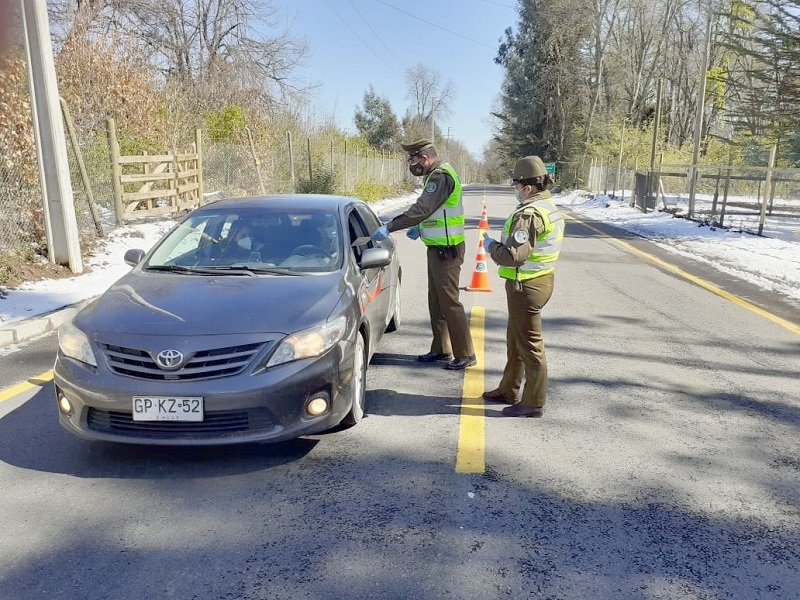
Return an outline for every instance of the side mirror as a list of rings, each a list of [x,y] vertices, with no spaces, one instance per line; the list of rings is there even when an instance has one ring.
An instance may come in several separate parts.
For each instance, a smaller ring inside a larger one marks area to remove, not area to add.
[[[378,247],[364,249],[362,253],[359,263],[360,268],[364,269],[388,266],[392,259],[392,251],[386,248]]]
[[[130,249],[125,252],[124,257],[124,262],[128,265],[133,267],[137,265],[143,258],[145,254],[145,251],[140,249]]]

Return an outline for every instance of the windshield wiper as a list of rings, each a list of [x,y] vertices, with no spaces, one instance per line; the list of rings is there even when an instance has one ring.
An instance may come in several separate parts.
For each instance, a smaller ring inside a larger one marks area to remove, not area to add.
[[[280,267],[240,267],[245,268],[255,274],[267,273],[271,274],[293,276],[299,276],[303,273]]]
[[[280,267],[254,267],[241,264],[236,264],[232,265],[207,265],[199,267],[190,267],[174,265],[151,265],[146,268],[152,270],[200,275],[216,275],[220,274],[229,275],[240,275],[253,276],[266,273],[270,274],[292,276],[302,276],[303,273]]]
[[[203,267],[190,267],[174,265],[149,265],[145,268],[148,270],[171,272],[192,275],[219,275],[221,271],[227,275],[240,275],[253,276],[254,274],[251,270],[245,267],[236,267],[232,266],[218,267],[205,266]]]

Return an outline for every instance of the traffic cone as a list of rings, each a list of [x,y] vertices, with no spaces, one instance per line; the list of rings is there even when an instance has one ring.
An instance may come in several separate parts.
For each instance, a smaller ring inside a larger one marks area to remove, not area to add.
[[[479,223],[479,230],[484,231],[484,232],[489,230],[489,228],[486,203],[484,203]]]
[[[476,266],[473,272],[471,283],[466,289],[468,291],[474,291],[491,292],[492,290],[489,281],[486,254],[483,243],[484,232],[481,232],[476,259]]]

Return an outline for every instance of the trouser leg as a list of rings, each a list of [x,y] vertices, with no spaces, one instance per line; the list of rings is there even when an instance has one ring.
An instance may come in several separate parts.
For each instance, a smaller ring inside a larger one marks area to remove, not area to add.
[[[428,305],[431,328],[433,336],[430,351],[439,354],[447,354],[452,352],[448,327],[439,301],[438,284],[439,274],[438,276],[439,259],[434,248],[428,246],[427,253],[428,295]]]
[[[525,384],[522,391],[521,403],[526,406],[537,407],[543,407],[546,401],[547,385],[547,364],[542,329],[541,311],[552,295],[554,280],[553,273],[523,282],[522,291],[515,294],[520,297],[513,301],[513,308],[515,319],[523,333],[521,338],[522,348],[521,355],[525,370]]]
[[[524,372],[524,365],[522,357],[523,342],[522,341],[523,333],[515,319],[515,311],[511,308],[517,294],[514,290],[514,282],[505,279],[505,287],[508,313],[506,333],[506,348],[507,358],[502,377],[498,389],[510,397],[517,397],[521,385]]]
[[[474,350],[468,320],[463,305],[460,301],[459,294],[459,284],[461,268],[464,258],[464,244],[454,247],[455,254],[440,258],[434,249],[434,255],[431,259],[429,248],[429,266],[433,261],[434,267],[428,271],[433,272],[434,286],[436,293],[436,303],[445,324],[443,329],[448,333],[450,346],[455,357],[462,358],[474,355]]]

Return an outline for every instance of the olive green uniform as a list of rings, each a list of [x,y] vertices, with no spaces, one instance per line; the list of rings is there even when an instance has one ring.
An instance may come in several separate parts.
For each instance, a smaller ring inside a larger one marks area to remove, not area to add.
[[[506,279],[505,283],[508,311],[507,336],[507,361],[498,389],[509,398],[517,398],[524,374],[525,382],[520,403],[525,406],[539,408],[545,405],[547,386],[547,365],[542,330],[541,311],[552,295],[555,275],[551,272],[544,275],[518,282]],[[533,251],[535,239],[545,231],[545,225],[541,216],[534,207],[524,208],[535,201],[551,197],[549,191],[542,191],[526,199],[520,206],[510,225],[507,242],[490,244],[489,255],[499,266],[518,267],[524,264]],[[528,235],[514,235],[523,229]]]
[[[468,320],[459,296],[459,286],[461,269],[465,255],[465,244],[462,242],[452,246],[427,246],[428,304],[433,338],[430,351],[437,354],[453,354],[457,359],[474,355],[474,350]],[[423,192],[414,204],[387,224],[388,230],[394,232],[418,225],[429,217],[445,202],[455,189],[455,183],[450,175],[440,167],[442,161],[438,161],[434,165],[427,179],[427,183]]]

